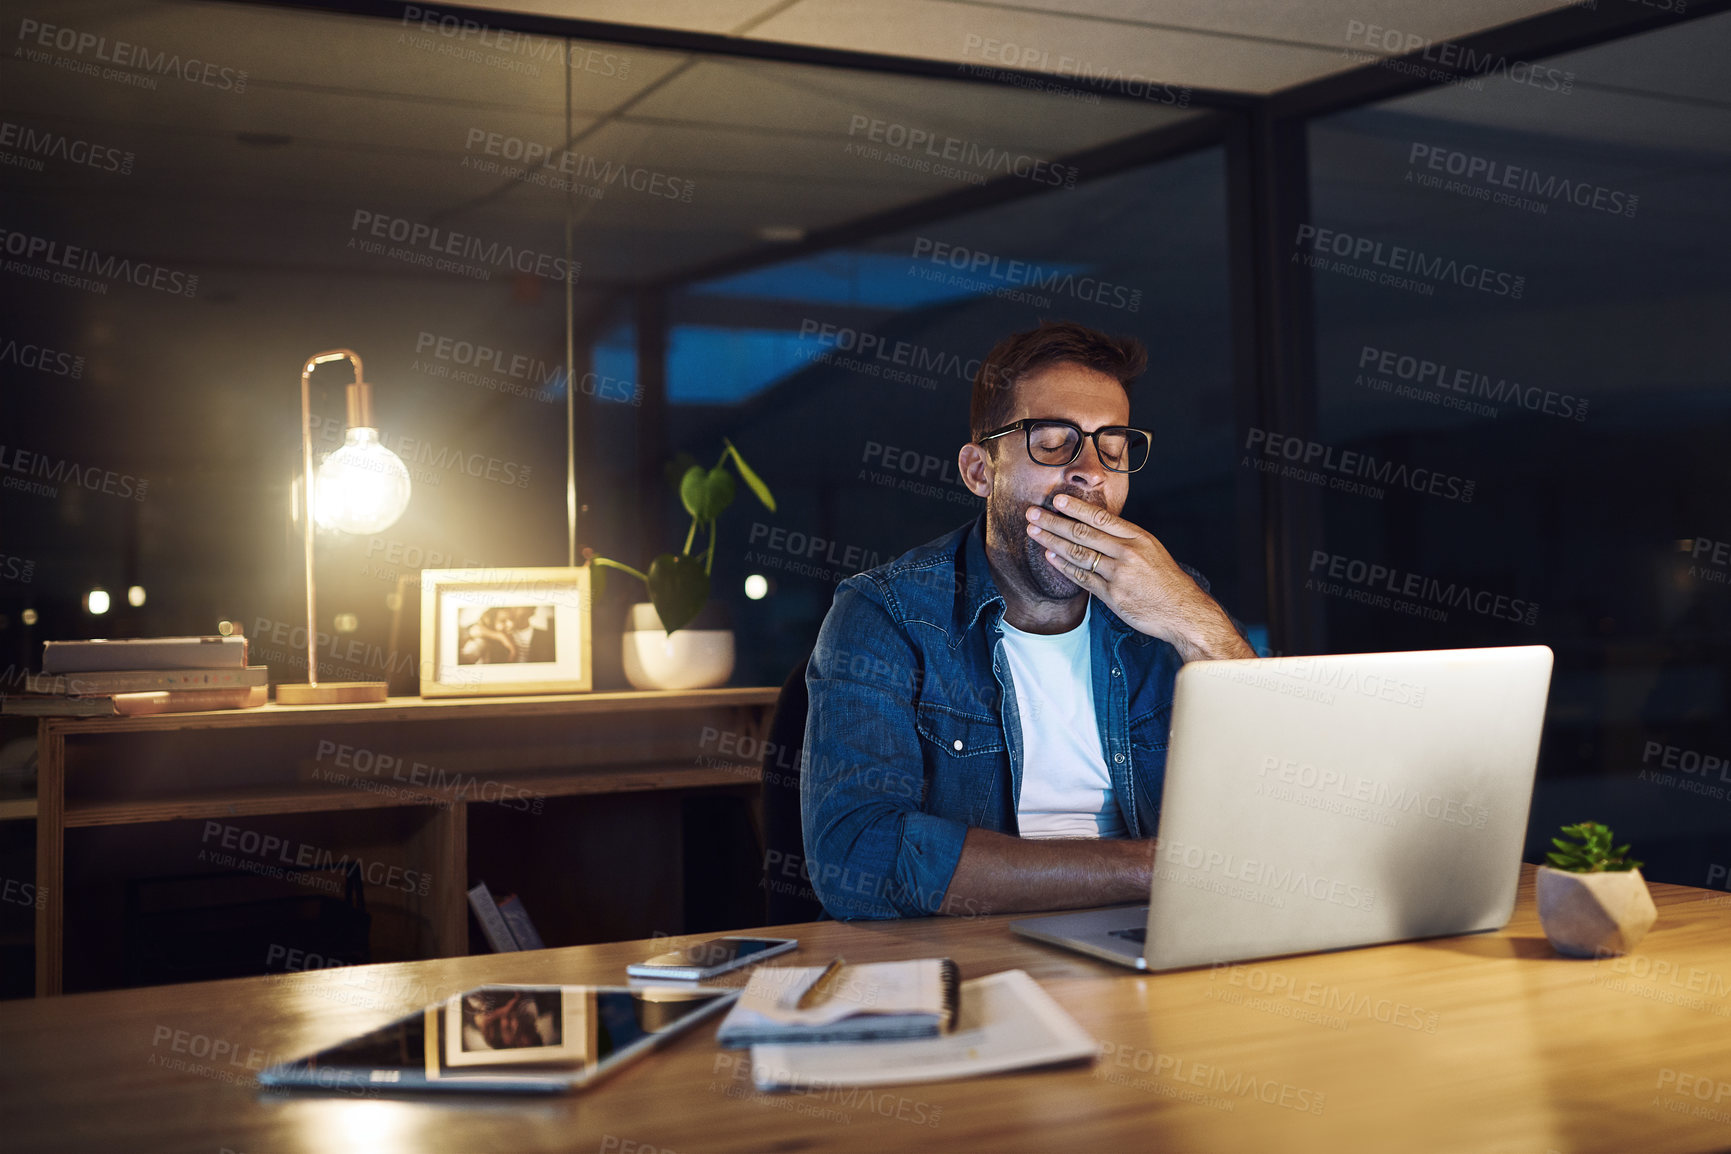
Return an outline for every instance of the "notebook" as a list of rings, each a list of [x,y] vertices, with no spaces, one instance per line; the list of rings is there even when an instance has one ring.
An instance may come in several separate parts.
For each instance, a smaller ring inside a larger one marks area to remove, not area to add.
[[[764,967],[755,971],[740,998],[722,1024],[717,1038],[721,1046],[733,1048],[770,1043],[799,1044],[935,1037],[953,1027],[958,1011],[959,973],[954,962],[944,957],[844,966],[836,976],[829,997],[804,1011],[789,1003],[817,979],[824,967]]]
[[[823,1086],[871,1086],[955,1079],[1033,1067],[1092,1060],[1100,1045],[1023,970],[1009,970],[961,984],[960,1013],[954,1029],[943,1036],[857,1045],[810,1046],[760,1045],[751,1049],[752,1077],[757,1090],[802,1089]]]

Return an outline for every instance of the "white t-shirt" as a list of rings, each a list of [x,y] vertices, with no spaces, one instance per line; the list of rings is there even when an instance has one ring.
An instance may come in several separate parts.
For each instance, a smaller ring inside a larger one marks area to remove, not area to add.
[[[1093,696],[1089,626],[1092,597],[1079,626],[1062,634],[1032,634],[1002,621],[1003,640],[1016,695],[1022,734],[1022,776],[1016,812],[1022,837],[1123,837],[1126,833],[1099,737]]]

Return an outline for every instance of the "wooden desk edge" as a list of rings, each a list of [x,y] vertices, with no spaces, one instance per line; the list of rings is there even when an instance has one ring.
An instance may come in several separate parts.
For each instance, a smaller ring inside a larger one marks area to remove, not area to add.
[[[672,711],[718,707],[753,707],[774,706],[780,687],[732,687],[715,689],[675,691],[623,691],[585,694],[523,695],[459,698],[391,697],[384,702],[335,705],[281,705],[274,702],[251,709],[197,711],[129,717],[40,717],[41,731],[62,734],[98,734],[186,729],[263,727],[315,723],[390,723],[438,713],[473,719],[616,712]]]

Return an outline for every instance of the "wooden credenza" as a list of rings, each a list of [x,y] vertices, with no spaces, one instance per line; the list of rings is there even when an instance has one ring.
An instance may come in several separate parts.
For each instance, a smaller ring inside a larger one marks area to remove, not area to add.
[[[776,688],[727,689],[432,700],[412,698],[339,706],[283,706],[126,718],[44,718],[38,726],[36,989],[39,996],[63,989],[69,921],[85,915],[68,883],[124,873],[135,850],[118,827],[157,827],[169,833],[169,872],[234,866],[274,875],[340,860],[363,861],[407,933],[405,956],[446,957],[467,954],[471,820],[485,821],[495,839],[558,847],[566,840],[578,842],[556,868],[570,871],[560,889],[599,891],[617,906],[666,892],[678,855],[663,831],[634,827],[627,795],[664,800],[671,791],[726,787],[754,795],[761,779],[753,752],[768,729]],[[562,838],[561,824],[586,810],[602,812],[582,837]],[[115,830],[104,844],[80,847],[85,831]]]

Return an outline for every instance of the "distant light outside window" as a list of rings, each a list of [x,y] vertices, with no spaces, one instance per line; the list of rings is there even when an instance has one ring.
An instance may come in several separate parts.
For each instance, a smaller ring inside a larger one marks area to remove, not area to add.
[[[671,330],[668,349],[668,397],[670,404],[738,404],[807,365],[827,348],[809,339],[802,339],[797,330],[788,331],[679,325]]]
[[[902,310],[984,296],[1005,288],[1035,289],[1040,282],[1087,273],[1087,264],[1021,261],[926,238],[917,238],[907,253],[846,252],[823,254],[697,284],[689,290],[696,294],[874,307]]]
[[[609,332],[593,346],[591,358],[592,370],[598,377],[622,381],[639,382],[636,350],[634,346],[634,330],[628,326],[622,326]]]

